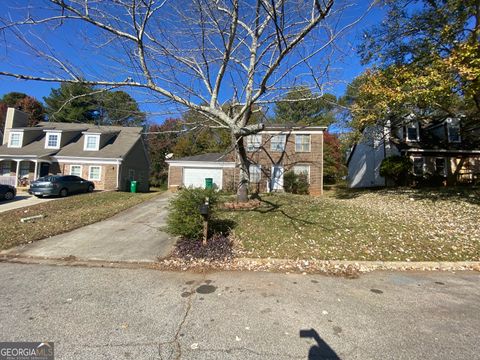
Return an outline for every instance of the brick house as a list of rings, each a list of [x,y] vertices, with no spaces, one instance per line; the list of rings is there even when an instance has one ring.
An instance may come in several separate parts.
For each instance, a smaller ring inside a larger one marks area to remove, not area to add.
[[[138,180],[138,191],[148,191],[149,163],[148,154],[141,134],[143,129],[139,127],[99,126],[93,124],[73,123],[42,122],[34,127],[26,127],[27,121],[27,114],[10,107],[7,112],[2,145],[0,147],[0,182],[17,186],[21,178],[29,182],[43,176],[52,174],[75,175],[93,181],[97,190],[127,190],[130,180]]]
[[[251,191],[265,192],[276,191],[283,191],[283,176],[285,172],[306,173],[309,180],[310,195],[321,195],[323,191],[323,133],[326,129],[325,127],[277,126],[267,126],[260,133],[246,137],[245,145],[250,163],[250,185]],[[205,178],[212,178],[215,186],[220,189],[236,190],[239,180],[239,164],[234,152],[233,151],[226,153],[211,153],[188,157],[167,160],[169,167],[168,185],[171,190],[180,187],[203,187],[205,183]]]

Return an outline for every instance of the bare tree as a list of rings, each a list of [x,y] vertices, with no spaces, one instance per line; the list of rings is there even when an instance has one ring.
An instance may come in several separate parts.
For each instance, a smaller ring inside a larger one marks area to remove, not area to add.
[[[193,109],[208,118],[208,127],[229,128],[237,155],[241,173],[237,194],[242,202],[248,199],[249,163],[243,141],[244,136],[263,130],[263,124],[251,122],[253,112],[262,104],[274,102],[291,87],[301,84],[321,87],[323,77],[329,65],[328,54],[338,37],[360,20],[360,16],[353,20],[341,18],[342,12],[354,4],[339,0],[97,0],[37,0],[30,9],[20,6],[0,18],[7,60],[28,56],[30,61],[39,61],[38,66],[22,67],[14,60],[8,68],[0,64],[0,75],[29,80],[52,82],[82,83],[108,88],[128,87],[146,91],[160,102],[167,100],[181,109]]]

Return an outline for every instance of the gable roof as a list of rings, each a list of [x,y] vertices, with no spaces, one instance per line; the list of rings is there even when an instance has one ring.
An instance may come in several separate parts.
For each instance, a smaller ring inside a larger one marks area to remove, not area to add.
[[[54,155],[57,157],[74,157],[97,158],[123,158],[137,142],[141,139],[142,127],[101,126],[93,124],[74,123],[40,122],[38,125],[29,129],[72,131],[77,131],[79,134],[68,143],[59,149],[45,149],[45,138],[46,134],[43,130],[40,135],[30,143],[20,148],[9,148],[7,144],[0,146],[0,156],[28,156],[41,157]],[[111,134],[110,139],[97,151],[84,151],[84,132],[90,133]]]

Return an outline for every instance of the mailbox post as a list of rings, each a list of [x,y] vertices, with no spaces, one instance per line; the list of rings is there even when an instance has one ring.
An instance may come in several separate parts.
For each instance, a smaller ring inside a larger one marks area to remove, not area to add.
[[[204,229],[203,234],[203,239],[202,244],[205,245],[207,244],[208,232],[208,221],[210,213],[209,204],[209,199],[208,196],[205,200],[204,204],[200,205],[199,207],[199,211],[203,218],[203,225]]]

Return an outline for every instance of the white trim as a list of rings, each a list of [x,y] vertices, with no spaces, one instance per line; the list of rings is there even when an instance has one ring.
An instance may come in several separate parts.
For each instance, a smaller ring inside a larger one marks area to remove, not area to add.
[[[73,175],[82,177],[83,173],[83,165],[77,164],[70,164],[69,169],[69,175]],[[76,166],[74,167],[80,167],[80,175],[78,175],[72,174],[72,167]]]
[[[235,163],[233,162],[219,162],[187,161],[182,161],[168,160],[170,161],[166,161],[170,166],[181,167],[186,167],[207,168],[235,168]]]
[[[86,151],[97,151],[99,150],[100,142],[100,134],[96,134],[88,133],[89,134],[84,134],[84,146],[83,150]],[[96,147],[94,148],[88,148],[87,146],[89,137],[90,138],[95,138],[96,140]]]
[[[405,149],[401,151],[406,153],[413,152],[418,152],[422,153],[426,152],[433,153],[437,152],[446,153],[463,153],[470,154],[468,153],[475,154],[480,154],[480,150],[455,150],[437,149],[423,149],[413,148],[409,149]]]
[[[101,181],[102,176],[102,166],[98,165],[90,165],[88,171],[88,180],[93,181]],[[98,167],[99,169],[99,177],[100,178],[96,179],[91,178],[91,168],[95,168],[93,167]]]
[[[420,129],[419,122],[417,121],[415,122],[413,122],[406,124],[405,129],[405,141],[408,142],[419,142],[420,140]],[[414,139],[409,139],[408,134],[408,132],[409,128],[413,128],[413,126],[416,130],[416,138]]]
[[[285,135],[294,134],[292,135],[301,134],[309,135],[316,134],[323,134],[324,130],[317,130],[319,131],[311,130],[304,131],[302,130],[282,131],[278,130],[279,131],[266,130],[268,131],[260,131],[259,134],[270,134],[281,135]]]
[[[114,164],[114,165],[122,163],[123,159],[116,159],[100,158],[96,158],[74,157],[70,157],[54,156],[51,158],[54,158],[57,162],[68,163],[74,163],[95,164],[99,164],[103,165]]]
[[[48,149],[58,149],[60,148],[61,138],[61,132],[54,132],[50,131],[46,133],[45,140],[45,148]],[[50,146],[48,145],[50,137],[51,135],[56,136],[57,136],[57,145],[55,146]]]
[[[8,148],[21,148],[23,144],[23,131],[14,131],[10,130],[9,135]],[[12,135],[19,135],[19,145],[17,146],[13,146],[11,145]]]

